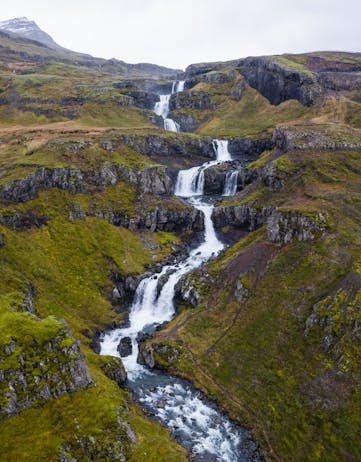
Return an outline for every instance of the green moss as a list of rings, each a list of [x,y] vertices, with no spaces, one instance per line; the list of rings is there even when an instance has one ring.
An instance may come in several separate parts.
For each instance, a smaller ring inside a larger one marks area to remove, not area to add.
[[[248,87],[247,86],[239,102],[229,99],[220,105],[212,114],[212,118],[207,122],[202,125],[198,132],[203,135],[215,136],[238,137],[255,136],[260,134],[264,131],[273,129],[277,124],[291,121],[297,119],[301,119],[306,116],[309,110],[296,101],[287,101],[276,107],[271,104],[255,90]]]
[[[290,59],[288,55],[283,55],[281,56],[276,56],[275,59],[277,63],[288,70],[289,70],[311,77],[315,77],[315,74],[306,67],[301,64]]]

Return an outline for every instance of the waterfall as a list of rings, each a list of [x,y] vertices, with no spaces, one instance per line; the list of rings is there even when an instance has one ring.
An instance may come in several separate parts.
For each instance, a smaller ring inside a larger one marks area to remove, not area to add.
[[[224,190],[222,194],[224,196],[231,196],[235,195],[237,191],[238,171],[236,170],[231,172],[227,172],[225,180]]]
[[[130,311],[128,327],[115,329],[105,334],[101,341],[101,355],[119,356],[117,346],[122,338],[130,337],[132,346],[132,353],[122,359],[128,374],[128,384],[144,408],[148,409],[157,420],[169,428],[176,439],[192,456],[192,460],[199,462],[210,460],[217,462],[260,462],[260,457],[248,432],[238,427],[209,403],[199,398],[199,393],[186,382],[166,374],[149,370],[137,362],[139,350],[137,339],[139,333],[150,333],[165,322],[171,321],[175,314],[174,298],[176,285],[184,275],[201,266],[221,252],[225,246],[217,237],[212,219],[213,205],[196,196],[203,195],[204,183],[204,170],[208,167],[230,159],[226,141],[213,140],[217,160],[208,162],[200,166],[180,171],[177,180],[175,194],[185,198],[195,208],[204,214],[204,237],[202,242],[192,250],[184,261],[171,265],[164,266],[160,272],[144,279],[138,285]]]
[[[228,140],[213,140],[212,143],[216,156],[216,160],[207,162],[200,166],[184,170],[179,171],[175,188],[175,195],[182,197],[200,196],[204,194],[204,171],[208,168],[223,162],[232,160],[231,156],[228,150]],[[237,183],[237,178],[232,177],[232,181]],[[222,194],[225,195],[232,195],[236,192],[232,194]]]
[[[181,170],[178,175],[175,188],[175,195],[182,197],[189,197],[194,196],[203,195],[204,187],[204,170],[203,166],[199,167],[194,167],[190,169],[185,170]]]
[[[215,139],[212,144],[216,154],[217,158],[217,160],[223,162],[232,160],[231,154],[229,153],[228,146],[228,140],[219,140]]]
[[[178,81],[176,85],[176,91],[177,93],[180,92],[184,91],[185,81]]]
[[[155,114],[162,117],[164,121],[164,129],[168,131],[175,132],[180,132],[180,125],[172,119],[168,118],[168,115],[170,111],[170,99],[172,94],[180,92],[184,90],[185,81],[174,81],[172,85],[172,89],[170,94],[160,95],[160,100],[155,104],[154,109]]]

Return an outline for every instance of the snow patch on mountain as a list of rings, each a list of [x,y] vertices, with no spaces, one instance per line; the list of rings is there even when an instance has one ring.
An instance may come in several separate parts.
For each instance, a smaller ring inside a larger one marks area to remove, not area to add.
[[[17,18],[11,19],[3,21],[0,21],[0,30],[14,34],[24,38],[37,41],[44,44],[50,48],[57,50],[62,48],[53,40],[51,36],[39,28],[35,21],[30,20],[25,17],[19,17]]]

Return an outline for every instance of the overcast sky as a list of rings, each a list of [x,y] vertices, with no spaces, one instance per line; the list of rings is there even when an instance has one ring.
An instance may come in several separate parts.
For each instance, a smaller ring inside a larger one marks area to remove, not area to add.
[[[67,48],[105,58],[117,58],[131,63],[140,62],[151,62],[175,68],[184,68],[191,63],[232,59],[253,55],[326,50],[361,51],[361,0],[181,0],[1,0],[0,20],[23,16],[33,19],[61,45]]]

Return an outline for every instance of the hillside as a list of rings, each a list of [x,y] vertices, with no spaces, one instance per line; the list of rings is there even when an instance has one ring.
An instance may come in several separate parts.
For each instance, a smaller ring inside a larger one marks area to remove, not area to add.
[[[100,355],[99,337],[109,329],[129,326],[129,311],[139,282],[167,265],[180,264],[204,238],[205,214],[175,191],[178,172],[215,159],[214,140],[226,140],[231,160],[205,167],[203,194],[212,205],[212,224],[227,248],[193,271],[184,274],[176,286],[176,318],[139,337],[141,362],[190,381],[241,427],[250,432],[245,444],[250,460],[307,461],[360,461],[361,252],[361,53],[326,52],[247,58],[233,61],[190,65],[184,73],[150,64],[129,65],[121,61],[100,59],[51,46],[9,31],[0,33],[0,322],[0,413],[1,461],[181,461],[190,460],[190,451],[177,436],[175,427],[165,428],[135,399],[120,357]],[[184,79],[184,89],[169,96],[169,117],[181,126],[178,134],[163,130],[163,119],[153,111],[161,95],[170,94],[175,80]],[[238,172],[234,195],[221,196],[231,172]],[[172,272],[156,282],[159,296]]]

